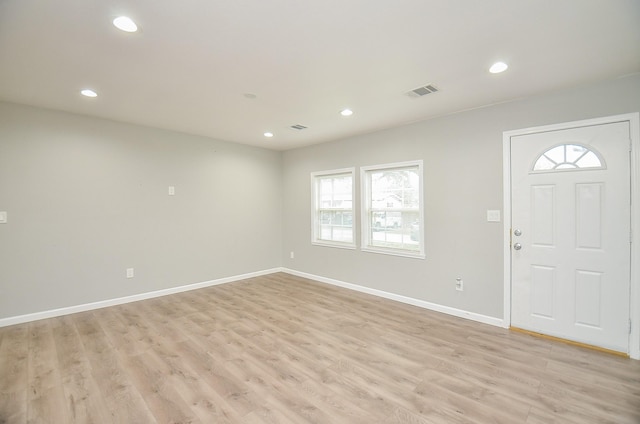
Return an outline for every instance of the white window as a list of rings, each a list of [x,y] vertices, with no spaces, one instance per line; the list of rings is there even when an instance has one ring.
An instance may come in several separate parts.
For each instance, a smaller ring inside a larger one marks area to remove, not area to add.
[[[533,172],[543,172],[590,169],[605,169],[604,162],[599,153],[584,146],[576,144],[563,144],[552,147],[539,156],[533,166]]]
[[[355,249],[354,222],[354,168],[312,173],[312,243],[322,245]]]
[[[362,201],[362,250],[366,251],[411,257],[424,258],[422,179],[422,161],[409,162],[365,167],[361,167]]]

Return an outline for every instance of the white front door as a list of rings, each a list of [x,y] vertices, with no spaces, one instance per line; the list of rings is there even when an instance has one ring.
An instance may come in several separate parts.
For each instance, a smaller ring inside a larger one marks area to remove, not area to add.
[[[511,326],[622,352],[629,353],[630,284],[630,124],[626,121],[511,136],[511,145]]]

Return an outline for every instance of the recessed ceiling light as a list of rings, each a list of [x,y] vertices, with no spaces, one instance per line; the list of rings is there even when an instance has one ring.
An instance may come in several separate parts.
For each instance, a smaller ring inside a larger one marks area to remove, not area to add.
[[[353,111],[349,109],[345,109],[340,112],[340,114],[343,116],[351,116],[353,113]]]
[[[131,18],[125,16],[121,16],[116,18],[113,20],[114,27],[115,26],[119,29],[126,32],[136,32],[138,28],[136,24]]]
[[[265,131],[264,136],[269,138],[274,136],[274,134],[270,132],[266,132]]]
[[[502,62],[497,62],[492,65],[489,70],[492,73],[500,73],[505,71],[508,67],[508,65]]]
[[[94,91],[90,89],[82,89],[80,93],[85,96],[88,97],[94,98],[97,97],[97,93]]]

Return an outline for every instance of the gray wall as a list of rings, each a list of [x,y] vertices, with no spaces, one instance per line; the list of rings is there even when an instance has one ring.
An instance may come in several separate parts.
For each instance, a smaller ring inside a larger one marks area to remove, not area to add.
[[[503,286],[502,224],[486,222],[486,209],[502,209],[502,132],[506,130],[640,111],[640,75],[619,79],[442,117],[370,134],[281,153],[194,136],[0,102],[0,210],[9,212],[9,224],[0,224],[0,319],[20,315],[93,302],[274,268],[279,266],[497,318],[502,318]],[[310,172],[383,163],[423,159],[425,176],[426,260],[421,260],[310,245]],[[453,285],[458,275],[465,280],[465,292],[456,292]],[[125,279],[125,268],[135,267],[136,278]],[[176,196],[167,196],[167,187],[176,186]],[[436,97],[420,101],[438,101]]]
[[[8,224],[0,224],[0,318],[9,317],[120,297],[268,269],[281,265],[282,213],[281,153],[171,132],[0,102],[0,210],[8,212]],[[135,279],[125,279],[125,269],[135,267]],[[175,186],[176,195],[171,197],[166,193],[170,185]]]
[[[487,209],[502,209],[503,192],[502,131],[640,111],[640,75],[628,77],[459,113],[371,134],[285,152],[283,156],[284,214],[283,265],[288,268],[496,318],[503,317],[503,224],[486,222]],[[424,160],[424,184],[426,259],[422,260],[311,245],[310,202],[310,172],[411,160]],[[455,277],[462,277],[466,286],[464,292],[455,292]],[[431,98],[421,99],[424,103],[438,101],[437,96],[447,94],[445,90]],[[295,260],[288,257],[291,251],[295,251]]]

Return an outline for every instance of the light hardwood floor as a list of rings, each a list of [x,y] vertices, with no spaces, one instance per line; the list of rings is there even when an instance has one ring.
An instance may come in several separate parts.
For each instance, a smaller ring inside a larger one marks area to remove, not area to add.
[[[0,423],[471,423],[640,423],[640,362],[505,330],[280,273],[154,299],[0,329]]]

